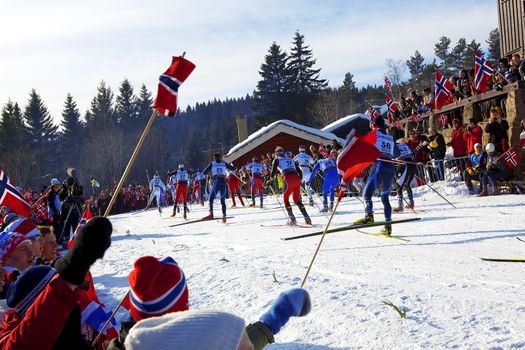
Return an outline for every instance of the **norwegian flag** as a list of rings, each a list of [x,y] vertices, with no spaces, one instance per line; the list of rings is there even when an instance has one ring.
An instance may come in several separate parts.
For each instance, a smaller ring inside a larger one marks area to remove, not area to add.
[[[481,92],[486,92],[486,84],[489,79],[493,75],[494,71],[493,67],[484,59],[480,52],[477,51],[475,54],[475,65],[474,69],[475,81],[475,89]]]
[[[441,109],[441,107],[445,105],[445,102],[452,88],[452,83],[445,78],[440,71],[436,71],[435,88],[435,105],[436,109]]]
[[[195,65],[182,57],[173,57],[170,67],[159,78],[158,92],[154,103],[154,107],[161,115],[174,117],[177,109],[177,98],[179,86],[184,82],[194,69]]]
[[[31,216],[31,206],[27,202],[22,195],[11,182],[9,178],[2,168],[0,168],[0,204],[9,208],[14,212],[22,216],[27,217]]]
[[[81,320],[93,328],[98,332],[100,332],[103,326],[110,317],[112,313],[110,310],[106,310],[104,306],[98,300],[87,293],[83,291],[79,295],[79,306],[81,310]],[[118,335],[117,324],[115,318],[112,318],[111,321],[103,332],[105,339],[109,340],[117,337]]]
[[[440,126],[445,127],[449,122],[447,115],[448,114],[442,113],[438,115],[439,122]]]
[[[512,147],[502,155],[504,156],[506,162],[510,169],[514,169],[519,163],[519,159],[517,154],[514,149],[514,147]]]
[[[69,248],[70,250],[74,243],[76,236],[76,234],[80,231],[81,227],[87,223],[87,222],[93,218],[92,214],[89,208],[86,208],[77,227],[74,232],[71,236],[69,241],[68,244],[68,250]]]
[[[387,88],[390,94],[392,94],[392,86],[387,76],[385,74],[384,79],[384,81]]]
[[[371,125],[375,120],[376,118],[380,116],[380,113],[377,111],[378,110],[371,105],[370,106],[368,112],[369,113],[370,121]]]
[[[401,130],[404,130],[405,129],[404,122],[400,121],[395,121],[397,122],[394,122],[393,126]]]
[[[385,99],[387,107],[387,112],[388,122],[391,126],[392,123],[394,112],[398,110],[398,107],[396,103],[388,96],[386,96],[386,99]]]
[[[415,113],[413,114],[407,118],[410,122],[411,121],[418,123],[420,122],[422,118],[420,114]]]
[[[38,225],[44,223],[48,217],[47,203],[47,195],[42,195],[32,206],[32,211],[30,220],[34,223]]]

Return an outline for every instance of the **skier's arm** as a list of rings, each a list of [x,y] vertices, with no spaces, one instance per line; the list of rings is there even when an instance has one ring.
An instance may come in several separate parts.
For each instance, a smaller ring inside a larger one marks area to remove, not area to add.
[[[274,178],[276,175],[278,171],[278,159],[274,159],[272,165],[271,173],[270,174],[270,178]]]
[[[212,163],[209,163],[207,167],[204,169],[202,173],[205,175],[206,175],[211,171]]]
[[[315,176],[317,171],[318,171],[320,166],[320,162],[317,162],[311,172],[310,179],[309,177],[308,182],[309,183],[313,180]]]
[[[238,169],[234,166],[230,164],[225,162],[226,168],[231,171],[234,171]]]

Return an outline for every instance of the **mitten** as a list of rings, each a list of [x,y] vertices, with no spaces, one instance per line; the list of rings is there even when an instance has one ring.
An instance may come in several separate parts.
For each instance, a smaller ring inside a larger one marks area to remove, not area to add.
[[[65,256],[56,262],[55,267],[59,275],[66,281],[79,286],[84,280],[86,274],[93,263],[98,259],[103,257],[105,252],[111,244],[111,240],[112,226],[110,221],[103,217],[95,217],[86,223],[80,230],[76,237],[74,244]]]
[[[288,321],[290,317],[295,316],[299,317],[307,315],[310,311],[311,305],[310,297],[307,291],[301,288],[294,288],[281,293],[268,311],[261,316],[260,321],[267,325],[272,330],[273,334],[277,334],[280,330]]]

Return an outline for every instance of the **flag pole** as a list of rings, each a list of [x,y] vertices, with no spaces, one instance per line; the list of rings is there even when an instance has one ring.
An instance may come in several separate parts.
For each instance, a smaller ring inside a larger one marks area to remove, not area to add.
[[[117,312],[128,295],[129,293],[129,291],[128,291],[121,300],[117,306],[114,310],[111,315],[103,326],[101,330],[93,341],[91,345],[93,347],[95,347],[98,341],[109,324],[114,317]]]
[[[109,203],[103,216],[105,217],[109,215],[117,197],[117,195],[120,191],[138,154],[151,127],[158,113],[158,112],[155,108],[140,138],[130,159],[118,184]]]

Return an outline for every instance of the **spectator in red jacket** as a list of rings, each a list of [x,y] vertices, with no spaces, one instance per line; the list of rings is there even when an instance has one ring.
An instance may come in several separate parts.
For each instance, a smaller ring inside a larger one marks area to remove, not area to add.
[[[477,143],[482,144],[482,136],[483,132],[482,128],[478,125],[476,119],[474,118],[470,118],[469,121],[469,125],[464,133],[463,137],[467,143],[467,151],[468,153],[472,153],[475,151],[474,146]]]
[[[447,145],[453,147],[453,153],[454,157],[464,157],[467,153],[467,145],[464,136],[464,129],[459,119],[455,119],[452,121],[453,127],[452,135],[451,140]]]

